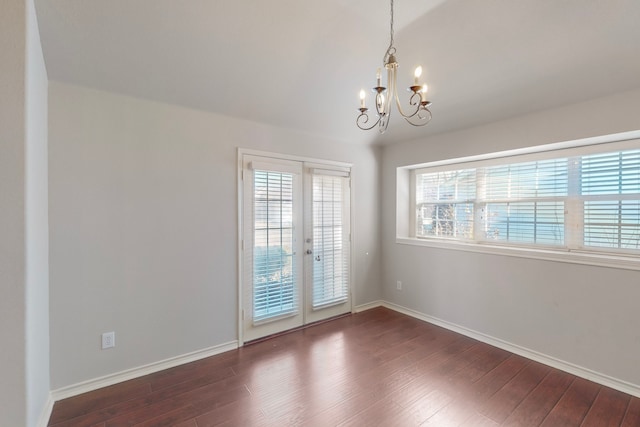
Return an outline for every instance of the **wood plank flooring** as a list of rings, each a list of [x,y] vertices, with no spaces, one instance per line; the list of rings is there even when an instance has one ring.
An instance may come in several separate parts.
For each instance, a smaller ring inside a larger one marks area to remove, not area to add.
[[[219,355],[57,402],[48,426],[65,427],[174,426],[179,427],[233,426],[437,426],[599,426],[640,427],[640,399],[585,380],[438,327],[383,308],[377,308],[279,336]]]

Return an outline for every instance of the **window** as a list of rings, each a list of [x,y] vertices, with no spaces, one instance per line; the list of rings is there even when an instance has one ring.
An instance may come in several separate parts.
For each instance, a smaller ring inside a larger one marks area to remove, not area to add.
[[[640,139],[560,148],[556,144],[552,150],[503,155],[485,156],[481,159],[444,162],[421,168],[409,168],[412,190],[411,216],[413,225],[410,237],[427,241],[432,240],[487,244],[568,251],[640,255],[640,147]]]

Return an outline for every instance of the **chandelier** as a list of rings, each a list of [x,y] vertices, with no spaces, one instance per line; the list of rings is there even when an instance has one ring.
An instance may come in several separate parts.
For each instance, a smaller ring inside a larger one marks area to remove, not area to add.
[[[407,89],[411,94],[409,100],[409,107],[406,113],[402,108],[397,91],[397,74],[398,64],[395,57],[396,49],[394,45],[394,0],[390,0],[391,9],[390,18],[390,43],[383,58],[384,67],[387,71],[387,82],[388,88],[382,86],[381,69],[378,68],[376,76],[377,85],[371,89],[375,95],[375,112],[378,119],[369,125],[369,116],[366,104],[366,94],[364,90],[360,90],[360,113],[356,120],[357,126],[363,130],[370,130],[377,126],[380,133],[384,133],[388,126],[392,105],[394,101],[401,116],[410,124],[414,126],[425,126],[433,117],[429,108],[431,102],[425,99],[428,88],[426,84],[421,84],[420,79],[423,67],[419,66],[415,69],[414,78],[414,84]]]

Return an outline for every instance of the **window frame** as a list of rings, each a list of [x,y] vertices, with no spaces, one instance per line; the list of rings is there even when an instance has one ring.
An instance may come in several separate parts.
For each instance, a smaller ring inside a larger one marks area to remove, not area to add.
[[[462,158],[442,160],[418,165],[402,166],[397,168],[396,242],[402,244],[521,257],[618,268],[640,270],[640,252],[634,249],[601,248],[581,245],[583,229],[575,230],[575,221],[571,227],[565,224],[569,216],[565,215],[564,244],[559,246],[479,239],[478,227],[474,225],[473,239],[464,240],[455,237],[427,236],[418,237],[416,232],[417,222],[416,214],[417,202],[416,174],[428,172],[449,171],[567,157],[568,158],[606,152],[621,151],[640,148],[640,130],[624,133],[500,152]],[[569,193],[564,199],[566,209],[575,209],[575,205],[581,205],[588,197],[576,193],[571,187]],[[474,223],[478,218],[478,196],[474,202]],[[582,215],[578,214],[578,226],[583,227]],[[490,203],[486,199],[479,204]],[[575,220],[575,213],[571,218]]]

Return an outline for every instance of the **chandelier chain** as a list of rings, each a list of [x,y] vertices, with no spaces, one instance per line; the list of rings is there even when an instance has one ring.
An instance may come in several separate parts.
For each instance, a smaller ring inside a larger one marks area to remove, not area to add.
[[[383,64],[387,64],[390,56],[395,55],[396,50],[394,46],[394,0],[390,0],[390,43],[388,48],[383,58]]]

